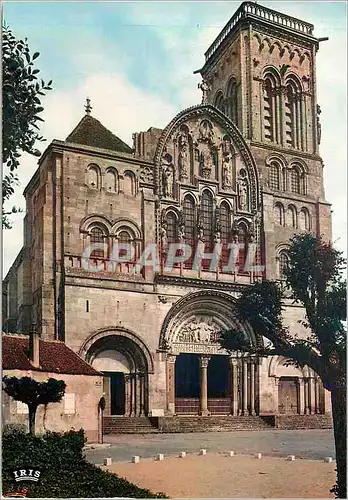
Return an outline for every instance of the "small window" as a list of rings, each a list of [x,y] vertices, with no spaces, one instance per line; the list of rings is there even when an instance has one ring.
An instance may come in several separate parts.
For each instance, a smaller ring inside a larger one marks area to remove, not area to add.
[[[105,235],[103,231],[100,227],[95,227],[91,229],[90,234],[90,241],[91,245],[94,244],[104,244],[106,239]],[[105,253],[104,249],[100,248],[96,249],[91,252],[91,258],[105,258]]]
[[[274,209],[274,216],[275,224],[283,226],[284,224],[284,211],[283,207],[281,203],[276,203]]]
[[[75,394],[73,393],[66,393],[64,396],[63,401],[64,399],[64,413],[67,414],[75,414],[76,412],[76,403]]]
[[[300,174],[300,173],[297,167],[293,167],[290,172],[290,179],[291,191],[294,193],[300,194],[301,193]]]
[[[279,166],[276,162],[272,162],[269,168],[269,185],[270,189],[275,190],[280,190],[280,170]]]
[[[285,271],[288,267],[289,263],[289,257],[286,251],[281,251],[279,255],[279,260],[278,265],[279,263],[278,275],[280,279],[285,279]]]

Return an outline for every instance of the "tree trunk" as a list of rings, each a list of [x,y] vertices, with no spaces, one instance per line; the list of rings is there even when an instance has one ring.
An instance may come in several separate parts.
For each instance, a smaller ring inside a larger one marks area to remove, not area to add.
[[[346,431],[347,424],[346,417],[347,419],[346,408],[346,384],[333,384],[331,390],[332,415],[333,417],[334,433],[336,454],[337,480],[336,490],[335,492],[337,498],[347,498],[346,491],[347,482],[346,469]]]
[[[29,432],[31,435],[35,435],[35,421],[36,417],[37,405],[28,405],[29,411]]]

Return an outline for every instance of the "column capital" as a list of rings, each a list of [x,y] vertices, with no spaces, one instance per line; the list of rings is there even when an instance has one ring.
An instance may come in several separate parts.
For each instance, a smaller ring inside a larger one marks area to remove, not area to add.
[[[210,360],[211,358],[211,356],[207,355],[200,355],[200,364],[201,368],[207,368]]]
[[[238,358],[234,357],[231,357],[230,355],[229,360],[230,366],[238,366],[239,361]]]
[[[176,360],[177,355],[172,354],[168,354],[168,352],[166,356],[166,360],[168,363],[172,363],[174,364]]]

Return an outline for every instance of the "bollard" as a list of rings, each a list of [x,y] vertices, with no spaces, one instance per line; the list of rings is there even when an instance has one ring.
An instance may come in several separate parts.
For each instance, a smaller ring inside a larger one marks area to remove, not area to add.
[[[230,457],[233,457],[234,455],[234,451],[230,451],[229,454]]]
[[[182,451],[181,453],[180,451],[179,457],[181,458],[185,458],[186,456],[186,452]]]
[[[332,463],[332,457],[325,457],[324,460],[326,463]]]
[[[139,463],[140,461],[140,457],[138,456],[133,456],[132,459],[132,463]]]
[[[263,458],[262,457],[262,455],[263,454],[260,453],[256,454],[256,458],[259,459]]]
[[[201,449],[200,451],[200,455],[206,455],[206,449]]]
[[[164,454],[157,454],[156,459],[158,461],[163,461],[164,459]]]
[[[287,460],[290,461],[295,461],[295,456],[293,455],[289,455],[291,456],[288,456]]]
[[[112,458],[108,457],[109,458],[105,458],[103,462],[104,467],[105,466],[109,466],[112,465]]]

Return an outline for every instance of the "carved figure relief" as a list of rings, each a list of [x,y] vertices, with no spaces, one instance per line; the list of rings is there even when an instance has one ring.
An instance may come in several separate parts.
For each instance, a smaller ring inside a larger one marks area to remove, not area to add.
[[[208,148],[204,148],[200,154],[200,173],[203,178],[208,180],[211,179],[211,176],[214,165],[213,160],[212,154],[209,148],[207,147]]]
[[[162,186],[163,196],[172,198],[174,191],[174,166],[172,162],[172,158],[170,154],[166,153],[164,156],[162,163]]]
[[[204,318],[198,318],[182,328],[176,338],[176,342],[193,343],[213,343],[217,342],[217,334],[222,329],[218,325],[214,325],[210,320],[209,324]]]
[[[238,193],[238,205],[240,210],[244,211],[248,211],[249,209],[249,185],[247,176],[246,171],[242,169],[239,176],[237,189]]]
[[[213,126],[211,122],[208,120],[202,120],[202,121],[199,128],[200,136],[200,140],[205,141],[212,143],[214,134]]]
[[[317,105],[317,135],[318,145],[320,145],[321,139],[321,126],[320,119],[321,109],[319,105]]]
[[[153,183],[154,177],[153,171],[150,167],[144,166],[146,167],[142,167],[140,171],[140,181],[146,183]]]
[[[221,145],[222,159],[222,188],[228,190],[232,190],[233,180],[233,169],[234,153],[231,141],[228,136],[225,136]]]
[[[182,130],[178,138],[178,164],[180,176],[180,180],[184,181],[188,179],[189,175],[188,175],[190,163],[189,144],[188,134],[187,134],[186,130]]]

